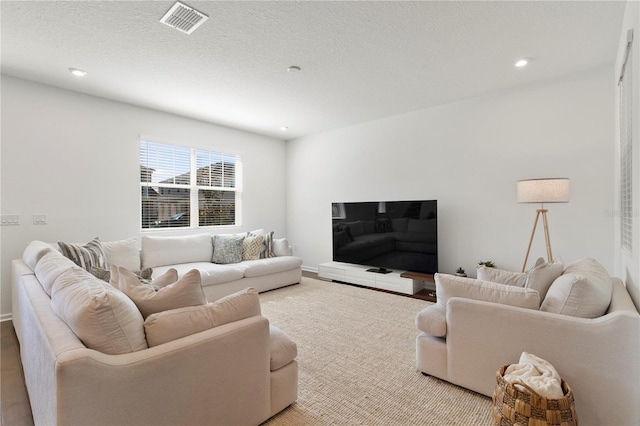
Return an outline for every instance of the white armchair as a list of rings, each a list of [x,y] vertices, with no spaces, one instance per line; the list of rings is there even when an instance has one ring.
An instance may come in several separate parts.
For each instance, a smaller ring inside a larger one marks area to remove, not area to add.
[[[570,278],[581,277],[575,269],[585,268],[585,261],[578,265],[572,265],[552,283],[540,309],[530,306],[533,290],[472,279],[436,274],[436,289],[438,303],[427,307],[416,316],[416,324],[421,333],[416,340],[416,359],[418,369],[422,372],[488,396],[492,395],[496,385],[495,374],[502,365],[516,363],[524,350],[550,362],[574,391],[577,414],[582,425],[621,424],[640,424],[640,406],[637,399],[640,394],[640,315],[623,283],[617,278],[608,278],[611,290],[605,312],[593,318],[584,318],[548,311],[552,299],[567,290],[566,283]],[[570,289],[566,298],[574,297],[569,304],[577,302],[576,291],[589,287],[582,280]],[[452,287],[462,287],[466,284],[470,291],[464,295],[459,288],[452,292]],[[602,283],[596,279],[590,284],[596,284],[601,292]]]

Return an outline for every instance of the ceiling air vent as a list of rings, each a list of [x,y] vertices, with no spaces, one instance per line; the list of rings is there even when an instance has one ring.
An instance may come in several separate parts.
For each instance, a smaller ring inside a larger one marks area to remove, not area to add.
[[[160,20],[160,22],[187,34],[191,34],[195,29],[208,19],[208,16],[180,2],[176,2]]]

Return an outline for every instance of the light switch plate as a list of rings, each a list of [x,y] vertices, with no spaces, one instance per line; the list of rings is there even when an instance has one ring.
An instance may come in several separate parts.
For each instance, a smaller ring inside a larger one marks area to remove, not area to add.
[[[33,224],[36,225],[46,225],[47,223],[47,215],[41,214],[37,215],[33,215]]]
[[[19,215],[1,215],[0,218],[0,225],[5,226],[15,225],[19,225],[20,223],[20,219]]]

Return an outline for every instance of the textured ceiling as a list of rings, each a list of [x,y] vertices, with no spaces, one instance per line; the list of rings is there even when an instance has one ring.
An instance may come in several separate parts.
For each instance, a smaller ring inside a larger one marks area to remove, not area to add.
[[[190,36],[158,22],[174,1],[1,1],[1,69],[3,74],[204,120],[282,139],[290,139],[412,111],[523,84],[555,78],[614,62],[626,3],[587,1],[416,1],[304,1],[184,1],[210,18]],[[529,67],[518,70],[511,65],[522,56],[532,58]],[[89,74],[81,80],[70,75],[69,66],[86,70]],[[292,74],[285,70],[295,64],[303,70]],[[290,127],[286,133],[279,130],[282,125]]]

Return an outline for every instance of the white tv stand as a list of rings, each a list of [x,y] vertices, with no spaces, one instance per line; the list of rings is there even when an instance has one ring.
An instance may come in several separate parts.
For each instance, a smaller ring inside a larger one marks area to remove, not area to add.
[[[368,272],[369,266],[360,265],[332,261],[318,265],[318,277],[322,279],[332,280],[392,291],[407,294],[414,294],[424,289],[424,283],[422,281],[407,277],[403,277],[406,271],[393,270],[389,273]]]

